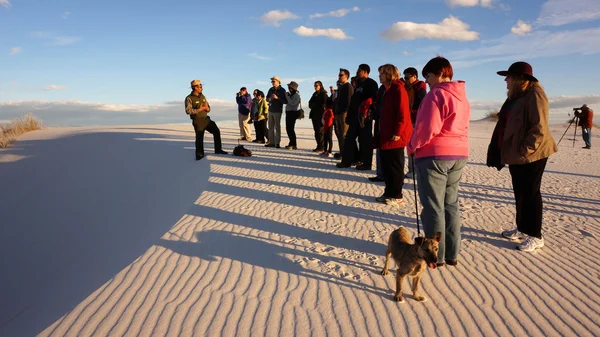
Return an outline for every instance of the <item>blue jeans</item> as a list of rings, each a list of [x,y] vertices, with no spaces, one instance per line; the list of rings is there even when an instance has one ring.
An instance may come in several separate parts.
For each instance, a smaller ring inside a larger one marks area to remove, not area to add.
[[[586,128],[582,126],[582,136],[586,147],[591,147],[591,128]]]
[[[380,148],[376,149],[376,176],[379,178],[383,179],[384,175],[383,174],[383,167],[381,161]]]
[[[435,233],[441,232],[442,236],[438,253],[438,262],[445,262],[445,259],[457,259],[461,241],[460,225],[460,215],[458,207],[458,190],[463,168],[467,164],[467,159],[455,160],[438,160],[430,158],[414,159],[420,201],[423,207],[421,216],[426,237],[433,237]]]

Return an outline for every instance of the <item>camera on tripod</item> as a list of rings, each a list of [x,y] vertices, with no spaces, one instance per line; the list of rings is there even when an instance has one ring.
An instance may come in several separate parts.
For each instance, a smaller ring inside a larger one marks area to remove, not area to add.
[[[580,107],[578,108],[573,108],[574,113],[575,112],[583,109]]]

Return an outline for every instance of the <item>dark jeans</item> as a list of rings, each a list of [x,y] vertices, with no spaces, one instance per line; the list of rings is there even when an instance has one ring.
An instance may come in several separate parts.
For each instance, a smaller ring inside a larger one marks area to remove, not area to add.
[[[322,117],[323,113],[321,113],[313,112],[314,115],[312,119],[312,123],[313,127],[315,140],[317,145],[317,149],[324,149],[324,134],[322,121]]]
[[[404,148],[395,148],[397,149],[380,150],[381,161],[385,183],[385,187],[384,196],[388,198],[396,198],[400,199],[403,197],[402,193],[402,189],[404,181]]]
[[[338,141],[339,147],[339,152],[342,154],[345,141],[345,138],[348,130],[348,126],[345,121],[347,113],[340,113],[342,114],[338,114],[334,115],[334,125],[336,137]]]
[[[591,133],[592,129],[590,128],[586,128],[582,126],[582,137],[585,143],[585,146],[591,148]]]
[[[286,111],[286,120],[285,118],[286,126],[286,131],[289,139],[289,143],[288,146],[297,146],[296,136],[295,129],[295,124],[299,115],[299,111]]]
[[[520,165],[509,165],[509,170],[511,175],[516,204],[516,222],[518,230],[523,233],[541,239],[542,217],[543,204],[540,190],[542,177],[548,159],[545,158],[528,164]]]
[[[330,126],[328,130],[324,132],[324,151],[326,151],[330,153],[332,152],[333,144],[333,126]]]
[[[268,138],[267,119],[263,119],[263,120],[253,122],[255,128],[256,136],[256,140],[263,142],[265,141],[265,138]]]
[[[220,131],[215,122],[210,120],[204,130],[200,130],[199,131],[194,121],[192,124],[194,126],[196,138],[195,141],[196,151],[196,156],[204,156],[204,149],[203,145],[204,141],[204,132],[207,131],[213,135],[214,139],[214,148],[215,152],[222,150],[222,147]]]
[[[365,127],[361,127],[358,121],[353,122],[349,125],[347,134],[345,138],[344,149],[342,153],[342,161],[346,164],[352,164],[358,161],[361,161],[363,166],[371,168],[372,166],[373,149],[372,142],[373,137],[372,130],[372,120],[365,120]],[[359,144],[355,141],[358,139]]]

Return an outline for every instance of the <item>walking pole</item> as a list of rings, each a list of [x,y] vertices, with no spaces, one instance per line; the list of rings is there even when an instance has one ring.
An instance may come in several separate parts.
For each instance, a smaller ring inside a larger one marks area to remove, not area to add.
[[[558,143],[557,142],[557,146],[559,145],[565,135],[568,131],[570,127],[573,123],[574,122],[576,117],[574,117],[570,122],[565,131],[561,137]]]
[[[573,142],[573,148],[575,147],[576,135],[577,130],[577,126],[578,122],[576,121],[580,118],[576,117],[575,118],[575,127]]]
[[[418,237],[420,237],[421,236],[420,231],[419,218],[418,205],[417,192],[416,188],[417,178],[417,172],[415,171],[414,158],[414,154],[411,155],[412,159],[411,161],[412,167],[412,171],[414,176],[413,179],[413,183],[415,199],[416,223],[417,222]]]

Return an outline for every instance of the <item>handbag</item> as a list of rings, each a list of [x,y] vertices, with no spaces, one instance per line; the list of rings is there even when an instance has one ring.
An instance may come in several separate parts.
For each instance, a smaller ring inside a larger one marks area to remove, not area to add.
[[[301,102],[300,103],[300,109],[298,111],[298,115],[297,119],[301,119],[305,118],[304,110],[303,110]]]

